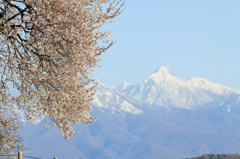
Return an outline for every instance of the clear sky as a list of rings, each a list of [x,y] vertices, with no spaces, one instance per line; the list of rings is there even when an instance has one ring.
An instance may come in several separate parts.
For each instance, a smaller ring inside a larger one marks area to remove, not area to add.
[[[155,71],[158,67],[163,66],[169,68],[177,75],[181,78],[186,80],[191,77],[202,77],[212,82],[216,83],[240,90],[240,0],[126,0],[126,9],[120,16],[116,18],[115,22],[105,27],[112,31],[110,38],[119,41],[102,56],[102,60],[99,64],[103,67],[96,68],[92,76],[98,79],[108,86],[117,85],[125,81],[131,84],[136,84],[140,82]]]

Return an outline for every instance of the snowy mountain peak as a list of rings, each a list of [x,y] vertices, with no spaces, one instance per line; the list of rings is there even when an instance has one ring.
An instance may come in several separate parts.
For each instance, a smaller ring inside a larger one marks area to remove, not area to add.
[[[128,82],[123,82],[123,83],[117,86],[117,90],[121,92],[127,89],[130,85]]]
[[[176,75],[169,69],[165,67],[159,67],[153,74],[148,77],[142,82],[134,86],[128,87],[130,88],[123,90],[124,94],[129,96],[143,103],[149,103],[147,104],[163,107],[176,107],[181,108],[190,109],[194,107],[203,105],[207,103],[212,102],[221,97],[219,96],[240,95],[240,91],[236,90],[223,86],[213,83],[203,78],[191,78],[187,81],[180,78]]]
[[[191,87],[200,88],[207,91],[213,92],[220,95],[229,95],[231,93],[240,94],[240,91],[238,90],[233,89],[228,87],[213,83],[203,78],[198,77],[196,78],[190,78],[187,82],[188,86]]]
[[[163,66],[159,67],[154,73],[172,73],[172,71],[170,69]]]
[[[162,84],[166,82],[177,83],[175,82],[180,83],[178,82],[182,80],[176,75],[168,68],[164,67],[159,67],[153,74],[148,77],[142,82],[147,83],[150,81],[154,81],[153,82],[158,85],[161,84]]]
[[[161,80],[161,76],[162,77],[172,76],[177,77],[169,68],[163,67],[159,67],[151,76],[159,77]]]

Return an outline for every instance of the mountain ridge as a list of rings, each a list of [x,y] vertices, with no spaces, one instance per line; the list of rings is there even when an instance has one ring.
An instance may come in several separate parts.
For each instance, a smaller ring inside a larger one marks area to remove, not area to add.
[[[219,96],[223,96],[231,94],[236,94],[240,95],[240,91],[224,86],[219,85],[211,82],[203,78],[191,78],[188,80],[184,80],[180,78],[176,75],[169,69],[165,67],[159,67],[155,72],[146,78],[141,82],[135,85],[130,85],[128,84],[124,86],[120,86],[116,87],[120,93],[131,97],[141,102],[146,103],[152,104],[160,107],[165,107],[165,103],[168,101],[167,105],[174,105],[179,104],[181,108],[191,109],[193,107],[205,104],[212,101],[216,100]]]

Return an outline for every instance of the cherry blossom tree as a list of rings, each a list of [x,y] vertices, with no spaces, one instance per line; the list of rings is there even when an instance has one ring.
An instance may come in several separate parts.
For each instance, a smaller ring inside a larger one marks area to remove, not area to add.
[[[14,105],[19,110],[24,112],[27,120],[32,122],[42,115],[51,119],[54,125],[58,127],[66,138],[70,138],[72,134],[76,133],[73,129],[74,124],[81,123],[87,124],[95,121],[94,117],[90,114],[92,110],[90,104],[94,97],[94,92],[96,85],[93,80],[89,76],[100,60],[99,56],[110,48],[115,42],[108,39],[110,32],[101,29],[104,24],[111,23],[114,18],[121,14],[123,10],[124,2],[113,0],[0,0],[0,86],[1,112],[8,110],[13,110]],[[17,95],[11,95],[10,90],[12,88],[18,91]],[[12,125],[9,130],[18,129]],[[1,121],[7,118],[0,118]]]

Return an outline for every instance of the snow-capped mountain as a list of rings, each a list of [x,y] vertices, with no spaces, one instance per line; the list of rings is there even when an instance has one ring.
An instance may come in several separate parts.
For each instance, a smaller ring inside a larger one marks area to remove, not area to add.
[[[25,138],[26,147],[30,149],[24,154],[44,158],[51,158],[56,157],[60,158],[85,159],[106,158],[123,159],[127,158],[131,159],[146,158],[169,159],[177,159],[211,153],[240,153],[240,91],[216,84],[210,82],[202,78],[191,78],[188,80],[184,80],[175,75],[169,68],[161,67],[151,75],[137,85],[131,85],[126,82],[118,86],[112,87],[108,87],[102,84],[98,85],[95,99],[92,103],[93,113],[97,121],[89,125],[81,124],[75,128],[79,133],[69,140],[64,140],[59,131],[53,126],[49,129],[41,130],[46,120],[37,125],[29,125],[20,132]]]
[[[222,96],[233,94],[239,94],[240,96],[240,91],[216,84],[210,82],[205,79],[201,78],[191,78],[187,81],[180,78],[176,75],[169,69],[164,67],[160,67],[160,68],[156,70],[153,74],[148,77],[142,82],[135,86],[121,87],[120,92],[133,98],[141,102],[160,107],[178,107],[182,108],[189,109],[206,104],[206,103],[214,101],[218,99]]]

